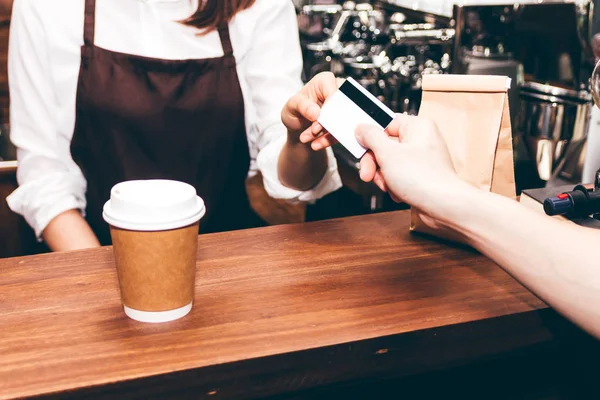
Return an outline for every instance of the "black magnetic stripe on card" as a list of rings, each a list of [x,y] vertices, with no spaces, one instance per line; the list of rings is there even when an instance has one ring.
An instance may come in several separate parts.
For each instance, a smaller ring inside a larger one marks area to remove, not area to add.
[[[343,93],[353,102],[379,124],[383,128],[385,128],[392,122],[393,118],[385,111],[351,83],[347,81],[342,84],[339,90]]]

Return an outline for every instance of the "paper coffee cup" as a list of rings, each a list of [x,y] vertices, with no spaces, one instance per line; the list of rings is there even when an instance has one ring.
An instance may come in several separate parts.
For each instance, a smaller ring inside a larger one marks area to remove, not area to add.
[[[165,322],[179,319],[191,311],[194,295],[199,222],[206,212],[203,200],[198,196],[194,187],[185,183],[167,180],[136,180],[119,183],[112,188],[110,200],[104,205],[103,217],[110,227],[122,301],[125,313],[131,318],[143,322]]]

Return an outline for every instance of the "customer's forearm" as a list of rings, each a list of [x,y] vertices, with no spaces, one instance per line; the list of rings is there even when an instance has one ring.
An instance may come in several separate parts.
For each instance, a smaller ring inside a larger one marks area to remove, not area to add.
[[[69,210],[59,215],[52,220],[43,232],[43,239],[52,251],[66,251],[83,249],[88,248],[99,247],[100,244],[94,233],[86,221],[77,210]]]
[[[516,201],[468,187],[448,195],[441,218],[449,225],[464,235],[473,246],[495,261],[514,277],[554,308],[590,332],[600,338],[600,258],[595,258],[594,250],[600,243],[600,232],[584,228],[545,216],[522,206]]]
[[[279,157],[278,164],[278,172],[280,181],[286,186],[296,190],[307,190],[312,188],[320,182],[326,172],[327,166],[327,153],[324,151],[315,151],[311,149],[310,144],[296,143],[291,143],[288,141],[284,146]]]

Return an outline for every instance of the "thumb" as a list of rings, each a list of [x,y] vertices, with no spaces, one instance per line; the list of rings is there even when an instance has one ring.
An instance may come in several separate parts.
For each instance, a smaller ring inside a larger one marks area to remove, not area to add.
[[[336,78],[334,74],[330,72],[321,72],[312,79],[309,82],[305,87],[309,90],[309,93],[312,93],[312,98],[322,104],[338,90],[338,84]]]
[[[386,151],[392,143],[388,136],[383,129],[372,125],[368,125],[360,124],[357,128],[355,135],[360,144],[373,152],[375,156]]]

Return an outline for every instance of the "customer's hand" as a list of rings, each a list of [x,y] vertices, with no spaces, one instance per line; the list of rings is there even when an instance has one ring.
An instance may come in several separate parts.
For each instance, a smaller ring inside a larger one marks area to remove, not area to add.
[[[330,96],[334,94],[343,80],[337,79],[332,72],[324,72],[317,75],[311,80],[295,95],[287,102],[282,111],[282,120],[288,131],[288,142],[293,144],[300,143],[306,144],[311,143],[312,150],[320,150],[337,142],[329,133],[324,131],[320,124],[316,122],[319,117],[322,105]]]
[[[397,115],[395,119],[385,131],[378,127],[367,125],[359,126],[356,133],[357,140],[369,150],[362,159],[360,165],[360,178],[367,182],[374,181],[383,191],[388,191],[394,200],[403,201],[427,213],[436,206],[435,202],[444,200],[435,198],[446,190],[450,190],[461,182],[456,173],[448,149],[435,124],[427,119],[404,115]]]

